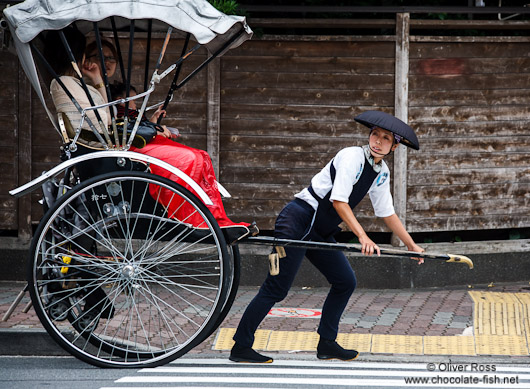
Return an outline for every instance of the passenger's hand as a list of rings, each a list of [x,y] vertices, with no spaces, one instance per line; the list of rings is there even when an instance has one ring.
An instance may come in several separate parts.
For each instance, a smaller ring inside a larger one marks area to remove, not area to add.
[[[162,109],[162,106],[159,106],[157,110],[153,113],[150,119],[151,122],[157,123],[160,116],[162,116],[162,118],[166,117],[166,111]]]
[[[380,257],[380,248],[365,234],[364,234],[359,237],[359,241],[362,247],[362,254],[370,256],[377,252],[378,257],[379,255]]]
[[[85,77],[89,80],[92,85],[97,85],[103,83],[102,77],[99,65],[97,63],[93,62],[85,61],[82,66],[81,71],[82,72],[84,77]]]
[[[159,135],[163,136],[170,139],[172,137],[172,133],[170,131],[165,125],[160,126],[162,127],[164,131],[163,132],[159,132]]]
[[[425,250],[416,244],[415,243],[410,246],[408,246],[408,250],[411,251],[421,253],[425,251]],[[419,265],[424,263],[424,258],[418,257],[414,257],[411,259],[417,260]]]

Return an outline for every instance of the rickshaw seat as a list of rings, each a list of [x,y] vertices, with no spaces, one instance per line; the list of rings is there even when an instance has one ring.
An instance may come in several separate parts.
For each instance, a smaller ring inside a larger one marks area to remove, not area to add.
[[[59,126],[61,133],[62,139],[65,144],[69,143],[75,138],[76,132],[70,121],[66,113],[60,112],[58,114],[58,120]],[[91,130],[82,129],[79,139],[85,142],[79,143],[85,147],[95,150],[104,150],[104,148],[100,146],[95,146],[94,143],[99,143],[96,138],[93,134]]]

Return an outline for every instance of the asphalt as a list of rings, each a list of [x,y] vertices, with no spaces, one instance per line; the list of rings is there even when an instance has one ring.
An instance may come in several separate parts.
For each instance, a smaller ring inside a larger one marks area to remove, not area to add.
[[[351,298],[342,318],[339,333],[343,335],[369,336],[391,342],[395,339],[425,339],[445,340],[456,339],[477,339],[471,342],[474,353],[460,353],[461,357],[477,358],[481,357],[516,363],[528,360],[530,355],[529,320],[528,303],[521,309],[519,335],[516,339],[520,347],[511,354],[508,347],[498,352],[487,347],[479,353],[479,328],[483,339],[491,339],[491,334],[482,333],[484,328],[491,323],[484,323],[485,317],[478,321],[477,296],[501,296],[508,295],[530,297],[530,285],[526,283],[513,283],[437,288],[407,289],[358,289]],[[57,346],[46,333],[32,308],[24,312],[30,301],[27,293],[7,321],[0,321],[0,355],[68,355]],[[264,320],[260,328],[275,333],[296,333],[314,334],[318,325],[318,310],[322,307],[328,288],[293,287],[288,297],[277,306],[278,310]],[[229,314],[216,332],[212,336],[189,352],[190,357],[228,357],[229,347],[222,345],[222,335],[235,329],[246,307],[257,291],[257,287],[244,286],[240,288]],[[425,358],[425,351],[377,351],[373,346],[361,354],[365,360],[386,359],[412,360]],[[0,281],[0,314],[2,318],[18,294],[25,286],[24,282]],[[291,359],[296,358],[304,359],[314,357],[314,351],[300,349],[275,351],[269,347],[269,354],[282,354]],[[490,340],[498,344],[501,337]],[[454,352],[449,348],[445,356]]]

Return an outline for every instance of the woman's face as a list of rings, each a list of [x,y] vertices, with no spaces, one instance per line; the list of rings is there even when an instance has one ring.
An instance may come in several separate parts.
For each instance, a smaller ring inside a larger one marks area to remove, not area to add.
[[[103,45],[102,49],[106,71],[109,78],[115,74],[117,64],[117,60],[114,56],[112,52],[107,46]],[[96,63],[99,65],[100,63],[99,55],[95,52],[90,55],[87,58],[88,61]]]
[[[381,158],[389,153],[394,150],[397,146],[397,144],[394,144],[394,135],[390,131],[376,127],[370,133],[369,143],[372,154],[376,158]]]

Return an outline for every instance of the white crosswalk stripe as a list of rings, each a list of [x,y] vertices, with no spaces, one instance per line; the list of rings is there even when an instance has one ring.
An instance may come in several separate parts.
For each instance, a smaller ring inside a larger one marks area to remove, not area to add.
[[[174,388],[260,388],[346,388],[350,387],[361,388],[452,388],[512,388],[517,389],[530,388],[530,368],[525,365],[502,365],[487,363],[415,363],[314,361],[292,360],[278,360],[271,364],[240,364],[221,359],[179,359],[165,366],[140,369],[136,373],[116,380],[113,389]]]

